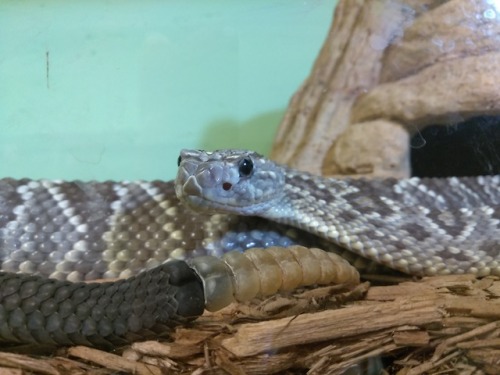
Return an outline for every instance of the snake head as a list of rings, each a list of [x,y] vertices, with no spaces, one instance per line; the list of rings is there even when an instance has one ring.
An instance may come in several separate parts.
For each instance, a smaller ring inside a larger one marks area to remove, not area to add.
[[[197,150],[182,150],[178,160],[179,169],[175,183],[176,195],[182,202],[195,211],[232,213],[242,215],[261,215],[273,208],[283,195],[283,187],[285,183],[285,176],[280,166],[258,154],[254,152],[242,150],[227,150],[210,152]]]

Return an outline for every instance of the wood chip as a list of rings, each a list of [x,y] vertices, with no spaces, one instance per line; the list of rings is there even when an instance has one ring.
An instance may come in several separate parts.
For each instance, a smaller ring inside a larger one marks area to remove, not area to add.
[[[26,355],[0,352],[0,374],[76,374],[109,375],[117,373],[153,374],[168,373],[183,374],[255,374],[297,371],[315,375],[342,373],[348,369],[376,368],[381,370],[388,364],[387,372],[405,374],[461,373],[466,374],[497,374],[500,362],[500,319],[496,319],[500,297],[500,279],[495,277],[477,280],[472,276],[429,277],[417,282],[406,282],[396,285],[370,288],[366,293],[367,284],[348,291],[338,288],[298,291],[294,294],[286,294],[248,304],[234,304],[221,312],[205,314],[189,326],[179,327],[174,331],[169,342],[151,341],[139,342],[124,348],[117,348],[114,354],[94,349],[79,347],[56,351],[52,356]],[[489,313],[481,314],[481,309]]]
[[[162,375],[162,370],[158,367],[128,360],[120,356],[91,348],[80,346],[76,346],[68,349],[68,355],[79,358],[119,371],[123,371],[140,375]]]
[[[500,338],[496,338],[494,339],[484,339],[472,341],[467,342],[457,343],[457,347],[464,349],[480,348],[491,347],[500,348]]]
[[[0,375],[23,375],[23,370],[19,369],[15,369],[3,367],[0,367]]]
[[[430,341],[430,335],[425,331],[400,331],[394,333],[393,337],[394,343],[399,346],[403,346],[416,347],[428,345]]]
[[[150,355],[163,356],[171,358],[184,358],[189,357],[202,352],[202,347],[195,345],[188,345],[169,343],[162,343],[155,341],[146,341],[132,344],[132,349],[140,353]]]
[[[59,375],[59,372],[56,368],[46,361],[33,358],[23,355],[12,353],[8,353],[0,352],[0,366],[11,367],[19,370],[30,371],[36,371],[38,374]]]
[[[235,336],[222,340],[222,346],[236,355],[241,357],[253,355],[268,351],[274,351],[284,347],[334,339],[352,335],[359,335],[390,327],[409,324],[416,325],[423,325],[440,321],[443,315],[432,301],[403,304],[398,302],[387,303],[375,310],[372,306],[351,306],[341,309],[301,315],[296,317],[286,318],[265,322],[247,324],[241,325]],[[370,324],[366,324],[369,320]]]

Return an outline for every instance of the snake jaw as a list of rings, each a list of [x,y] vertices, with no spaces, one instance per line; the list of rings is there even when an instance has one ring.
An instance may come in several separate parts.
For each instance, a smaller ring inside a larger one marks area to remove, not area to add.
[[[175,185],[177,197],[189,207],[197,211],[210,212],[223,212],[244,215],[261,215],[271,209],[282,196],[284,181],[284,176],[273,162],[264,159],[258,154],[242,150],[217,151],[211,152],[183,150],[179,159],[179,169]]]

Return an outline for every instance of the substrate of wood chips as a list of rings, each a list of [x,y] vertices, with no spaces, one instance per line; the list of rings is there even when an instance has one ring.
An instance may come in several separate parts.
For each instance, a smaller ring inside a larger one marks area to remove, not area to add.
[[[497,276],[478,279],[470,275],[425,278],[420,281],[405,281],[395,285],[369,287],[368,282],[352,288],[339,286],[305,290],[286,296],[279,296],[245,305],[233,305],[217,313],[207,313],[189,327],[177,328],[172,335],[172,340],[139,342],[111,353],[81,346],[60,349],[48,356],[0,352],[0,374],[114,374],[118,373],[151,374],[334,374],[389,373],[409,375],[424,374],[500,374],[500,280]]]

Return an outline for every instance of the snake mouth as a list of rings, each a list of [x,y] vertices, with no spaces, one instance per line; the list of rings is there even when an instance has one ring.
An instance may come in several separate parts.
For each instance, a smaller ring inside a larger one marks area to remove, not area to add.
[[[239,184],[241,181],[240,177],[230,168],[223,168],[219,166],[215,166],[197,169],[194,169],[192,165],[186,162],[181,163],[175,186],[176,194],[180,201],[196,212],[211,213],[222,212],[236,214],[244,214],[249,211],[252,211],[251,207],[258,203],[254,199],[246,197],[247,193],[244,192]]]
[[[240,212],[242,208],[236,204],[224,203],[217,202],[207,198],[200,196],[188,195],[184,195],[180,200],[192,210],[198,212],[208,213],[212,213],[216,212],[218,213],[222,212],[235,214]]]
[[[214,189],[204,189],[196,183],[196,180],[193,176],[193,181],[189,182],[189,177],[184,184],[176,183],[176,194],[179,200],[192,211],[206,214],[221,213],[250,216],[258,216],[264,212],[268,211],[275,201],[275,199],[268,199],[260,201],[256,200],[246,200],[237,194],[231,194],[230,191],[225,191],[224,187],[220,188],[225,192],[214,192]]]

